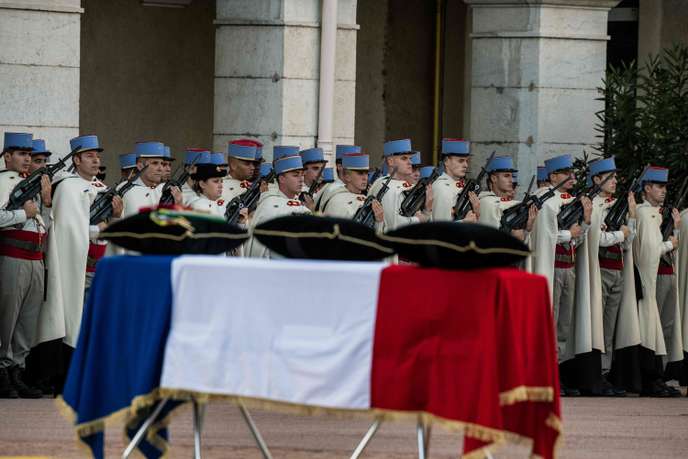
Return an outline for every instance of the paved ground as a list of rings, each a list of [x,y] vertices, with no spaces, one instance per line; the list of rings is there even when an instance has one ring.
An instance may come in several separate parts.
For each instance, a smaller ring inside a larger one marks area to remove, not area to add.
[[[646,399],[642,398],[610,399],[581,398],[564,400],[564,417],[565,439],[560,451],[562,457],[588,459],[675,458],[688,456],[688,397],[679,399]],[[255,411],[254,416],[276,459],[313,459],[346,458],[368,427],[365,420],[346,420],[327,417],[309,418]],[[58,413],[51,399],[36,400],[0,400],[0,455],[40,456],[63,458],[85,457],[77,445],[67,422]],[[203,440],[204,458],[261,458],[236,408],[225,402],[214,402],[208,409]],[[414,425],[410,423],[384,424],[363,457],[370,458],[415,458]],[[172,423],[172,458],[192,458],[191,418],[189,409],[182,409]],[[455,458],[460,447],[459,435],[436,428],[432,434],[431,458]],[[108,428],[107,457],[118,457],[124,446],[119,425]],[[522,447],[509,447],[497,452],[494,458],[526,458],[527,450]]]

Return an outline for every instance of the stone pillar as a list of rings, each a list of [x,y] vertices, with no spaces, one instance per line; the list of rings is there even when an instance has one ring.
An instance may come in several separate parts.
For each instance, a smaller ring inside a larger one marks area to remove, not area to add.
[[[479,164],[493,151],[514,156],[522,182],[527,183],[545,158],[565,153],[580,155],[598,141],[594,127],[596,120],[595,113],[603,108],[603,104],[596,100],[606,66],[607,19],[609,9],[617,4],[618,0],[465,0],[472,8],[472,40],[470,136]]]
[[[321,0],[217,0],[214,117],[214,148],[219,151],[225,150],[227,142],[238,137],[253,137],[264,143],[266,159],[271,159],[271,147],[276,144],[299,145],[304,149],[317,144]],[[356,53],[356,0],[338,0],[338,18],[334,120],[334,143],[354,143]]]
[[[49,149],[62,156],[68,152],[68,140],[79,134],[80,27],[80,0],[0,0],[0,134],[7,131],[32,132],[36,138],[44,138]]]

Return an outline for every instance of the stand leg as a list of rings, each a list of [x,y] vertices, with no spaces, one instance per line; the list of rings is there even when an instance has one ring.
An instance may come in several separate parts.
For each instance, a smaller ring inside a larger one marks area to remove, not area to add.
[[[486,459],[494,459],[494,457],[489,451],[485,451],[485,453]]]
[[[430,444],[432,429],[432,425],[433,424],[429,423],[425,426],[425,454],[426,458],[429,457]]]
[[[142,440],[146,432],[160,412],[168,400],[168,398],[164,398],[158,402],[158,404],[152,412],[146,419],[140,427],[124,451],[122,455],[122,459],[127,459]]]
[[[195,398],[192,399],[193,411],[193,423],[194,445],[194,459],[201,459],[201,440],[202,418],[202,408],[199,404]]]
[[[254,422],[250,414],[243,404],[240,401],[238,404],[239,409],[255,440],[257,445],[261,452],[264,459],[273,459],[267,445]]]
[[[379,428],[381,424],[381,420],[376,419],[371,425],[366,433],[355,449],[350,458],[351,459],[358,459],[362,453],[374,436]]]
[[[425,427],[423,422],[421,418],[419,417],[416,430],[417,434],[418,459],[426,459],[425,450]]]

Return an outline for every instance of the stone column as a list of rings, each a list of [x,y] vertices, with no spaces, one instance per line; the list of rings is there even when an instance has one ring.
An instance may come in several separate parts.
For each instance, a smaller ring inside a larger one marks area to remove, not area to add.
[[[271,158],[273,144],[299,145],[303,148],[313,147],[317,144],[321,0],[217,0],[214,117],[214,148],[219,151],[225,150],[227,142],[238,137],[254,137],[265,144],[264,152],[267,159]],[[338,18],[334,120],[334,143],[354,143],[356,52],[356,0],[338,0]]]
[[[544,159],[564,153],[579,155],[597,142],[594,126],[596,122],[595,113],[603,108],[603,104],[596,100],[606,66],[607,19],[609,9],[617,4],[618,0],[465,0],[472,8],[472,40],[470,137],[479,163],[492,151],[513,156],[520,171],[521,182],[527,183]]]
[[[0,132],[12,131],[31,132],[38,138],[44,138],[50,150],[61,155],[68,153],[68,140],[79,134],[80,27],[81,0],[0,0]]]

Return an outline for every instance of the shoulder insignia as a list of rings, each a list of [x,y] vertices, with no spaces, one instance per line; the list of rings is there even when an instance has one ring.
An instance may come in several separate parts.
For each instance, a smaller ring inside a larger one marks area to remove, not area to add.
[[[217,205],[221,206],[224,205],[225,201],[222,199],[220,199],[216,201]]]
[[[297,200],[289,200],[287,203],[288,206],[301,206],[301,202]]]

